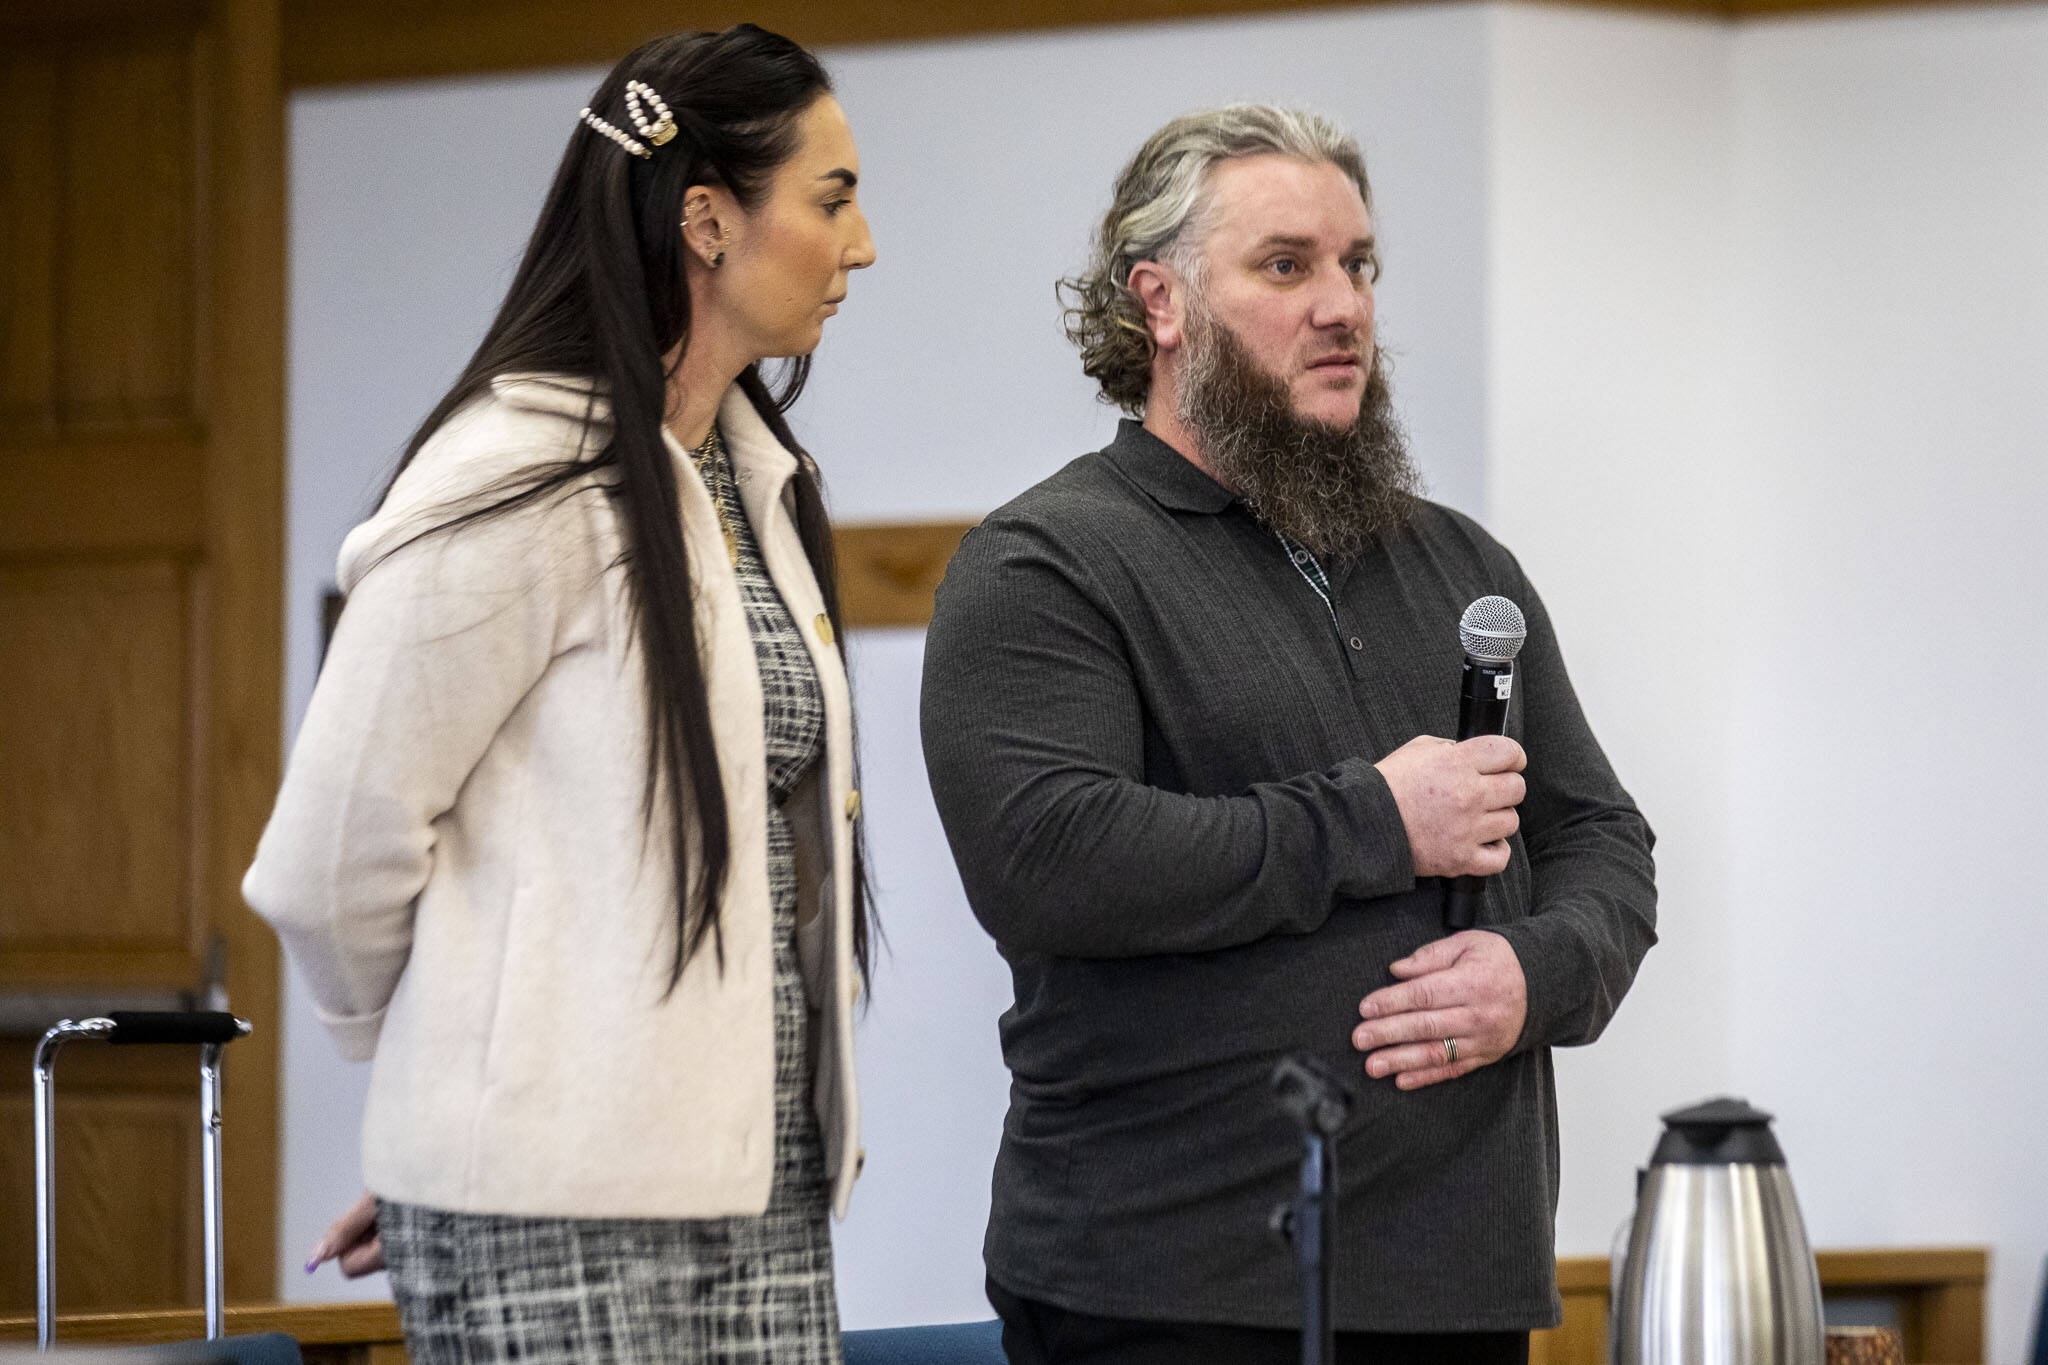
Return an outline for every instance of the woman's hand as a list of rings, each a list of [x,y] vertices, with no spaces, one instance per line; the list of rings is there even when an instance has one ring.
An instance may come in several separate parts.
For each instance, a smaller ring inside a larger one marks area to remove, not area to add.
[[[352,1279],[386,1269],[377,1220],[377,1202],[374,1195],[366,1192],[334,1223],[313,1247],[305,1271],[311,1275],[325,1261],[335,1258],[344,1277]]]

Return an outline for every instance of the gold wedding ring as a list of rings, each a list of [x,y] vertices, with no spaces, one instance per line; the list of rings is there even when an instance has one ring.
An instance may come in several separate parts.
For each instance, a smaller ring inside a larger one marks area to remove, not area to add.
[[[1458,1055],[1458,1047],[1456,1039],[1447,1037],[1442,1040],[1446,1065],[1456,1064]]]

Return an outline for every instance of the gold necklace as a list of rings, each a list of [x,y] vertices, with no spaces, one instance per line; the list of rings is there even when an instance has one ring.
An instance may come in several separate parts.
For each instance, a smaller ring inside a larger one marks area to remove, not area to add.
[[[714,423],[705,441],[690,451],[691,458],[710,496],[719,522],[730,564],[737,569],[740,558],[738,534],[728,508],[728,500],[722,488],[723,447],[718,428]]]

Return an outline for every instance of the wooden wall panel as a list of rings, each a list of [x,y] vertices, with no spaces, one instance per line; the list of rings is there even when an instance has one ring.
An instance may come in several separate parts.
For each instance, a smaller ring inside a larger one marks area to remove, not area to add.
[[[257,1298],[275,1291],[278,963],[275,939],[240,903],[237,889],[276,788],[280,729],[283,488],[284,127],[275,0],[36,0],[0,11],[0,547],[0,935],[0,985],[13,1029],[39,1028],[52,993],[94,1002],[131,993],[190,992],[206,984],[220,944],[229,1006],[257,1027],[227,1055],[226,1182],[228,1294]],[[62,1294],[72,1308],[197,1301],[198,1239],[186,1196],[196,1181],[196,1052],[166,1048],[175,1092],[154,1085],[150,1051],[73,1046],[59,1075],[62,1159],[73,1164],[59,1242],[79,1265]],[[28,1307],[20,1254],[32,1249],[25,1155],[0,1147],[0,1293]],[[26,1135],[28,1041],[0,1039],[0,1120],[15,1139]],[[72,1089],[74,1068],[99,1081]]]
[[[189,420],[194,412],[196,301],[201,278],[194,270],[199,166],[191,34],[158,31],[146,41],[111,47],[31,47],[9,54],[0,75],[0,292],[0,423],[23,429],[56,429]]]
[[[0,566],[0,676],[9,680],[7,705],[0,715],[0,893],[0,950],[6,950],[7,976],[36,981],[39,949],[190,951],[197,940],[189,887],[192,766],[190,734],[192,628],[189,575],[181,566],[161,562]]]
[[[174,1306],[196,1301],[204,1268],[195,1254],[200,1240],[197,1067],[190,1049],[128,1049],[118,1091],[110,1093],[89,1085],[65,1084],[67,1068],[59,1063],[57,1141],[58,1277],[60,1305]],[[34,1302],[33,1143],[32,1107],[24,1095],[10,1091],[0,1103],[0,1203],[10,1254],[0,1258],[0,1303],[19,1304]],[[137,1063],[143,1063],[155,1085],[137,1085]],[[11,1062],[19,1048],[0,1049]]]
[[[190,35],[207,22],[209,6],[219,0],[13,0],[0,11],[0,51],[42,45],[75,43],[82,34],[101,47],[112,41],[146,39],[162,34]]]
[[[24,434],[0,426],[0,505],[32,509],[27,516],[0,518],[0,559],[65,557],[146,552],[188,557],[204,542],[205,520],[202,473],[206,454],[202,432],[194,424],[133,434],[105,430],[89,433]]]
[[[54,397],[55,296],[59,181],[54,127],[61,106],[58,62],[51,54],[31,50],[0,57],[0,421],[16,426],[48,422]]]
[[[145,423],[189,418],[194,412],[195,307],[203,276],[194,269],[198,173],[192,40],[171,35],[141,47],[69,49],[61,65],[58,194],[61,205],[57,260],[54,416],[60,425]]]

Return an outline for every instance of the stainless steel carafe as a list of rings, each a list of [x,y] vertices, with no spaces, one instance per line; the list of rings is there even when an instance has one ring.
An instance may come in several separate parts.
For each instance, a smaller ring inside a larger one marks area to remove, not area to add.
[[[1738,1099],[1721,1098],[1663,1115],[1666,1129],[1639,1184],[1637,1204],[1611,1310],[1611,1361],[1616,1365],[1823,1365],[1825,1332],[1816,1267],[1782,1153],[1769,1127],[1771,1117]]]

